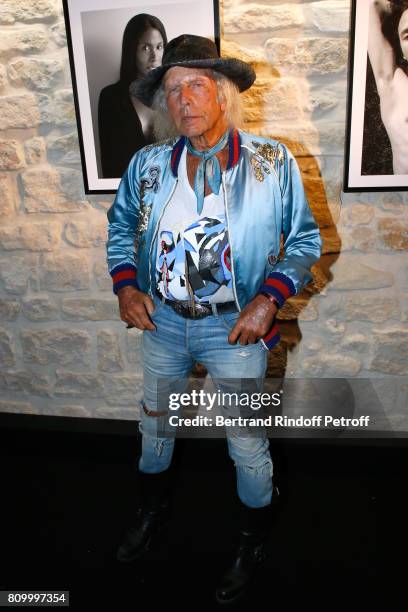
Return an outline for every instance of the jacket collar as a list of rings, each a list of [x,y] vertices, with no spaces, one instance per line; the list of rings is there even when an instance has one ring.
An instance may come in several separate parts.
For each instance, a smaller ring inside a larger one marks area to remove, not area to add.
[[[239,132],[237,129],[231,129],[229,135],[228,141],[229,151],[229,156],[226,170],[228,170],[237,164],[240,156],[240,150],[241,140]],[[185,144],[186,137],[182,136],[175,144],[173,147],[171,157],[171,169],[174,176],[177,177],[178,173],[178,168],[180,160]]]

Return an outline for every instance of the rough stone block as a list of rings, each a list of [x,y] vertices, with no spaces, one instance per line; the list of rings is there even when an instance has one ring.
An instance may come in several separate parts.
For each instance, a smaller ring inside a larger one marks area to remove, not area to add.
[[[333,277],[329,287],[332,290],[353,290],[376,289],[393,286],[394,282],[394,276],[391,272],[386,272],[364,264],[359,261],[359,256],[342,255],[333,265],[331,269]]]
[[[86,248],[104,246],[107,240],[107,221],[105,220],[102,222],[97,223],[81,222],[70,222],[65,225],[64,236],[68,243],[78,248]]]
[[[320,0],[322,1],[312,2],[305,7],[311,9],[311,18],[314,26],[321,32],[332,32],[347,33],[349,29],[349,19],[350,5],[348,0]]]
[[[300,119],[302,115],[302,106],[301,93],[295,80],[283,79],[278,79],[262,78],[257,80],[253,86],[243,94],[243,101],[244,117],[247,122],[264,122],[266,109],[273,108],[273,117],[275,121],[280,120],[287,121]]]
[[[232,8],[225,12],[224,19],[224,30],[226,34],[232,34],[244,32],[259,32],[265,30],[281,30],[285,28],[290,28],[303,25],[303,17],[301,7],[295,4],[280,4],[277,6],[270,6],[267,4],[248,3]]]
[[[29,169],[21,175],[24,188],[24,204],[25,210],[29,213],[47,212],[56,213],[66,212],[71,213],[83,210],[83,204],[74,200],[69,199],[71,194],[67,194],[61,182],[61,176],[57,169],[49,165],[44,165]]]
[[[88,366],[90,362],[90,357],[91,339],[89,333],[83,330],[64,328],[56,328],[39,329],[23,330],[21,333],[21,340],[24,362],[35,363],[42,365],[81,366]]]
[[[40,111],[35,97],[32,93],[11,95],[0,97],[0,130],[4,130],[14,128],[28,128],[37,127],[40,123]]]
[[[408,329],[401,327],[374,329],[372,335],[373,339],[374,355],[370,365],[370,370],[382,372],[389,374],[400,375],[408,375]]]
[[[375,211],[374,206],[369,204],[363,203],[357,203],[345,209],[344,221],[349,225],[355,226],[358,225],[365,225],[370,224],[373,219],[375,215]]]
[[[93,274],[97,284],[99,290],[104,291],[108,291],[112,292],[112,279],[109,273],[106,261],[99,261],[94,264],[94,274]]]
[[[21,168],[25,165],[24,157],[24,153],[21,144],[16,140],[0,140],[0,170],[17,170]]]
[[[4,329],[0,329],[0,363],[2,367],[14,366],[16,359],[15,352],[14,339],[8,331]]]
[[[265,48],[267,56],[272,65],[277,67],[281,72],[301,72],[324,75],[339,72],[346,69],[347,65],[348,51],[348,38],[317,38],[313,37],[305,38],[285,38],[275,37],[266,41]]]
[[[360,251],[367,252],[371,252],[375,250],[375,243],[376,235],[373,229],[366,227],[362,226],[354,228],[351,232],[351,237],[353,244],[353,248]]]
[[[345,311],[346,319],[350,321],[358,320],[363,321],[384,322],[390,319],[399,319],[400,313],[400,308],[397,296],[392,294],[388,291],[386,292],[381,291],[367,292],[357,292],[346,296],[345,303]]]
[[[36,274],[36,260],[26,255],[20,254],[15,255],[0,256],[0,278],[4,284],[4,288],[10,293],[20,295],[26,292],[30,278],[35,278]]]
[[[18,200],[17,188],[14,176],[4,174],[0,176],[0,216],[6,217],[14,215]]]
[[[49,396],[51,387],[49,379],[44,375],[28,370],[23,371],[11,372],[0,372],[0,389],[5,392],[14,393],[24,393],[28,395]]]
[[[88,289],[90,285],[88,260],[84,255],[74,253],[61,251],[62,252],[45,255],[41,271],[41,288],[45,290],[56,291],[63,291]]]
[[[388,247],[393,250],[408,250],[408,224],[399,220],[391,218],[384,218],[379,220],[378,225],[378,231],[380,240]]]
[[[0,90],[6,87],[7,83],[7,72],[5,66],[2,64],[0,64]]]
[[[15,224],[5,227],[0,227],[0,247],[6,250],[50,251],[54,250],[57,246],[60,240],[60,224],[49,222],[47,223],[33,223],[22,225]]]
[[[9,24],[21,21],[22,22],[48,21],[57,17],[59,10],[58,4],[52,0],[2,0],[0,7],[0,23]]]
[[[46,296],[37,296],[33,297],[28,297],[23,299],[22,308],[23,313],[26,318],[32,321],[47,321],[56,320],[58,317],[58,307]]]
[[[355,334],[350,334],[344,337],[341,342],[341,347],[346,350],[355,351],[361,354],[367,354],[369,343],[368,338],[362,334],[358,333],[353,333]]]
[[[113,405],[137,405],[139,399],[143,389],[143,384],[142,375],[132,374],[107,374],[104,376],[105,390],[105,398],[108,404]]]
[[[324,353],[319,355],[307,357],[302,360],[302,370],[305,375],[325,378],[347,376],[355,376],[361,368],[361,360],[348,356],[337,354]]]
[[[44,138],[40,137],[34,137],[24,142],[25,154],[27,164],[42,164],[46,162],[46,149],[45,142]]]
[[[20,303],[16,301],[13,301],[5,299],[0,299],[0,321],[15,321],[19,315],[20,309]]]
[[[3,29],[0,38],[0,56],[5,55],[5,56],[18,53],[37,53],[41,52],[47,47],[48,41],[48,37],[45,29],[41,26],[36,26],[34,27],[26,27],[23,29],[17,28]]]
[[[136,328],[128,329],[126,333],[127,354],[127,358],[130,364],[141,367],[142,351],[142,334],[144,333]]]
[[[56,370],[56,382],[54,391],[56,396],[82,397],[87,398],[97,398],[103,396],[103,382],[97,375],[91,374],[85,374],[74,372],[65,372]]]
[[[105,298],[99,299],[95,297],[89,298],[66,298],[63,300],[62,307],[63,318],[70,320],[77,321],[87,320],[92,321],[97,321],[110,320],[119,321],[119,316],[118,301],[115,295],[110,298]]]
[[[8,67],[8,77],[12,85],[17,86],[24,86],[35,89],[40,91],[53,90],[63,76],[64,66],[60,60],[56,59],[21,58],[10,63]]]
[[[63,165],[68,164],[80,164],[80,156],[77,132],[70,132],[72,133],[48,139],[48,151],[50,158],[54,163]]]
[[[97,340],[98,356],[98,369],[105,372],[112,372],[119,371],[124,369],[124,363],[120,347],[120,338],[118,334],[109,330],[102,330],[98,332]]]

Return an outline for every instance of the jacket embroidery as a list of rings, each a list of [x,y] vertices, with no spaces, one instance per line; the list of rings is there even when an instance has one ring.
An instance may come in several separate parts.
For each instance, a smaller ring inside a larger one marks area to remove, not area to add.
[[[137,228],[135,233],[134,246],[136,257],[137,260],[137,255],[141,240],[142,235],[146,232],[148,225],[152,209],[152,205],[147,205],[142,198],[143,194],[143,186],[141,189],[141,200],[139,212],[139,218]]]
[[[273,146],[268,143],[262,144],[252,141],[252,143],[257,149],[256,153],[251,155],[250,162],[254,172],[255,178],[260,182],[264,181],[266,175],[271,174],[271,165],[277,168],[277,164],[282,165],[284,161],[284,155],[282,150],[277,146]]]
[[[161,146],[168,145],[172,147],[173,147],[177,139],[173,138],[168,138],[145,146],[142,151],[148,152]]]
[[[159,166],[151,166],[148,171],[149,178],[141,178],[141,190],[144,195],[146,189],[152,189],[156,194],[160,187],[159,177],[161,170]]]
[[[140,192],[140,203],[139,216],[137,228],[135,234],[134,245],[136,256],[140,245],[141,236],[146,232],[152,210],[152,206],[145,203],[144,198],[146,190],[151,190],[155,193],[159,192],[160,185],[159,178],[161,170],[159,166],[151,166],[148,171],[149,177],[141,179]]]

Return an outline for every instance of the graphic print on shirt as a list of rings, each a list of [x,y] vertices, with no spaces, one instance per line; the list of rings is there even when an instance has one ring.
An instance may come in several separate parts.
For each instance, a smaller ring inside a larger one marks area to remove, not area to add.
[[[158,290],[170,300],[184,300],[189,298],[186,286],[186,265],[190,284],[197,299],[201,301],[209,301],[209,297],[213,296],[223,288],[232,289],[230,253],[225,215],[220,214],[213,218],[205,217],[191,224],[185,229],[178,227],[160,231],[159,239],[160,248],[157,262],[158,280]]]

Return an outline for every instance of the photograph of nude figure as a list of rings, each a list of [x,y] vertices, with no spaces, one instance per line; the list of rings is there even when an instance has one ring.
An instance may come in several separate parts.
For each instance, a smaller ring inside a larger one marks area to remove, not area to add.
[[[353,0],[349,74],[348,117],[345,158],[344,191],[393,191],[408,190],[408,0]]]

